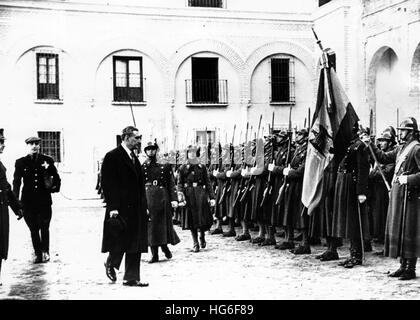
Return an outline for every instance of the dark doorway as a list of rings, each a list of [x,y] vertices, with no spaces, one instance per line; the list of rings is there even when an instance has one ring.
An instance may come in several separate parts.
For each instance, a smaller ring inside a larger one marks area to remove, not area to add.
[[[200,103],[204,102],[209,103],[219,103],[218,66],[218,58],[196,58],[192,57],[192,98],[194,103]]]

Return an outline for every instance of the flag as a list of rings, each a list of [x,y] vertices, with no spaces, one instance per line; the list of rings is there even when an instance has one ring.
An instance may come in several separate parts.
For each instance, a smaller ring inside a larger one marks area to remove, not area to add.
[[[302,200],[303,205],[308,209],[308,215],[311,215],[313,211],[320,203],[323,199],[325,193],[323,179],[325,170],[332,160],[340,161],[344,155],[353,137],[353,126],[357,123],[359,119],[353,107],[343,89],[333,68],[324,66],[321,72],[318,90],[316,108],[311,129],[309,135],[309,140],[305,165],[305,170],[303,183]]]

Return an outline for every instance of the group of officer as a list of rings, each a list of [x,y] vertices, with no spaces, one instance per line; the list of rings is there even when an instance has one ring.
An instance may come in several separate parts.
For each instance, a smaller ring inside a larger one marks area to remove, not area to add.
[[[27,155],[16,160],[12,186],[8,183],[6,175],[6,169],[0,161],[0,273],[2,260],[6,260],[8,256],[9,234],[9,219],[8,206],[10,206],[19,220],[23,217],[30,231],[35,258],[33,263],[44,263],[50,261],[49,250],[50,239],[49,232],[49,227],[52,215],[51,205],[52,205],[51,193],[59,192],[61,185],[61,180],[52,158],[40,152],[40,148],[41,138],[35,136],[24,139],[28,149]],[[0,128],[0,155],[5,147],[5,141],[4,130]]]
[[[321,244],[321,238],[326,238],[326,251],[314,257],[322,261],[339,260],[337,248],[343,245],[343,238],[350,241],[350,256],[338,262],[341,267],[348,268],[363,264],[364,253],[372,250],[372,240],[385,249],[374,254],[400,258],[400,269],[388,275],[405,281],[416,277],[415,271],[417,258],[420,254],[420,219],[416,219],[420,208],[420,149],[418,124],[414,118],[407,118],[397,128],[399,136],[393,127],[386,128],[377,139],[370,135],[370,130],[356,123],[353,128],[353,137],[343,155],[334,159],[325,170],[323,182],[325,191],[322,199],[316,210],[309,216],[301,201],[308,140],[308,129],[295,130],[295,140],[289,132],[283,131],[250,141],[251,157],[243,157],[247,147],[243,144],[234,148],[229,144],[215,149],[216,159],[225,153],[229,161],[200,161],[200,153],[212,151],[205,148],[191,145],[186,149],[184,161],[179,161],[175,164],[166,157],[160,157],[159,162],[166,163],[152,179],[160,181],[158,177],[171,174],[163,169],[172,164],[173,178],[169,179],[173,212],[173,222],[191,231],[194,252],[206,247],[205,233],[215,224],[210,234],[233,238],[237,241],[246,241],[263,246],[271,246],[279,250],[287,250],[296,255],[311,254],[311,245]],[[258,230],[258,235],[252,238],[249,230]],[[275,240],[277,235],[285,239],[279,243]],[[158,148],[157,143],[149,143],[148,147]],[[234,228],[240,226],[241,232],[237,234]],[[223,224],[229,227],[225,232],[222,228]],[[152,255],[158,257],[155,248]],[[212,159],[210,154],[203,159]],[[243,156],[234,156],[235,152]]]

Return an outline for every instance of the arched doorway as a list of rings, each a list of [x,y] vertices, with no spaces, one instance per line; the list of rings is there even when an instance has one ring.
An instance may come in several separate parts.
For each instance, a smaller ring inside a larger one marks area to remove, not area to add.
[[[396,126],[397,122],[397,110],[399,110],[400,120],[405,114],[405,101],[406,83],[399,62],[398,56],[392,48],[388,47],[382,47],[374,54],[369,68],[368,79],[368,101],[370,109],[374,112],[374,131],[378,134],[386,127],[390,125]]]

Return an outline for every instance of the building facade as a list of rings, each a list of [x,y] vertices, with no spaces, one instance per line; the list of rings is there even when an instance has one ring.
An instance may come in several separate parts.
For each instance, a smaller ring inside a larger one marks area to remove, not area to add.
[[[337,58],[337,72],[362,121],[367,122],[370,108],[374,110],[378,131],[383,125],[395,123],[395,107],[399,106],[400,118],[411,113],[418,117],[419,93],[418,38],[419,1],[352,1],[348,0],[314,1],[238,0],[140,0],[16,1],[0,0],[0,83],[2,90],[1,124],[9,138],[4,161],[12,166],[15,159],[25,153],[24,139],[31,134],[40,134],[45,142],[43,149],[53,156],[63,177],[63,191],[70,197],[77,197],[94,192],[98,163],[105,153],[116,145],[122,128],[135,122],[143,135],[143,142],[156,137],[164,151],[185,146],[206,137],[224,142],[231,137],[233,126],[237,125],[235,141],[244,140],[247,121],[256,130],[261,114],[263,130],[267,133],[272,113],[275,112],[275,130],[286,126],[291,106],[293,127],[303,127],[309,108],[314,109],[318,78],[320,53],[310,27],[315,28],[324,45],[335,51]]]

